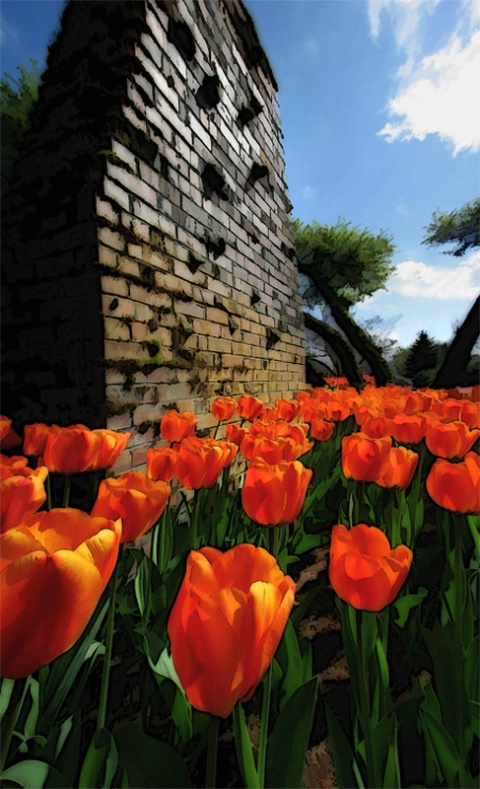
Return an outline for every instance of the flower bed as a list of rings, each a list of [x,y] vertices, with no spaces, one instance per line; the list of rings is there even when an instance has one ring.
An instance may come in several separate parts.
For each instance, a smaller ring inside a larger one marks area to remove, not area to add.
[[[146,473],[128,472],[112,479],[104,476],[126,447],[130,435],[82,426],[28,425],[20,438],[6,417],[0,419],[2,490],[1,651],[2,785],[30,787],[163,787],[218,786],[465,787],[478,785],[479,703],[478,581],[479,577],[480,414],[478,389],[443,391],[392,386],[377,388],[370,379],[359,393],[341,379],[326,379],[326,385],[269,406],[251,395],[218,398],[211,407],[218,424],[214,436],[198,437],[195,415],[170,410],[160,424],[164,445],[148,450]],[[328,677],[339,677],[342,693],[333,693]],[[323,778],[312,768],[315,758],[323,759]],[[325,664],[330,637],[336,646]],[[180,504],[170,505],[172,490]]]

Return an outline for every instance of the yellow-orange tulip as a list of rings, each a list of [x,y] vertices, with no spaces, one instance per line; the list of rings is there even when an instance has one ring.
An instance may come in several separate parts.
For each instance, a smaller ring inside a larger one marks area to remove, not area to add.
[[[332,528],[329,568],[329,579],[335,591],[340,598],[357,609],[371,611],[379,611],[395,599],[409,572],[413,556],[412,551],[404,544],[392,549],[386,535],[376,527],[359,524],[348,530],[344,525],[338,524]]]
[[[210,438],[188,437],[181,442],[178,448],[175,473],[181,484],[188,489],[210,488],[216,484],[223,469],[229,466],[233,460],[238,450],[235,444],[224,441],[219,441]]]
[[[227,396],[219,397],[213,402],[211,409],[213,415],[218,421],[222,421],[230,419],[237,408],[237,404],[235,399]]]
[[[439,506],[454,512],[475,514],[480,512],[480,456],[474,452],[468,452],[462,462],[453,463],[441,458],[435,461],[426,479],[426,488],[429,495]]]
[[[275,655],[293,605],[295,589],[293,581],[280,570],[275,559],[267,551],[249,544],[242,544],[224,552],[208,547],[190,553],[184,578],[170,616],[168,626],[173,662],[188,699],[195,708],[226,718],[238,701],[250,699]]]
[[[45,465],[33,470],[23,465],[21,473],[6,475],[6,467],[3,468],[0,486],[0,531],[5,531],[21,522],[27,516],[37,512],[46,500],[46,495],[44,484],[48,471]],[[32,473],[26,474],[27,469]]]
[[[0,670],[1,676],[15,679],[27,676],[68,650],[79,638],[91,617],[115,567],[122,525],[103,518],[93,518],[81,511],[67,508],[38,513],[27,518],[23,523],[8,530],[0,536],[0,575],[1,637]]]
[[[170,409],[164,416],[161,421],[160,430],[162,437],[166,440],[172,443],[178,443],[187,437],[195,435],[195,428],[198,421],[197,417],[192,412],[184,412],[180,413],[174,409]]]
[[[79,473],[95,469],[101,446],[101,436],[96,432],[90,430],[84,426],[74,426],[65,428],[59,428],[54,431],[49,431],[44,447],[43,460],[49,471],[70,474]]]
[[[390,436],[376,439],[359,432],[343,438],[341,454],[342,462],[342,470],[345,477],[361,481],[371,482],[376,480],[388,456],[392,443]]]
[[[107,429],[98,429],[91,431],[100,437],[99,452],[94,464],[92,470],[108,469],[114,464],[127,445],[131,434],[129,432],[123,433]]]
[[[121,518],[122,522],[121,543],[134,541],[147,532],[161,516],[168,500],[171,491],[169,485],[162,481],[154,482],[145,474],[134,472],[127,472],[117,478],[109,478],[101,481],[99,488],[97,499],[92,510],[91,516],[101,516],[114,520]]]
[[[241,493],[242,504],[245,511],[250,518],[260,524],[268,526],[272,526],[284,523],[291,523],[298,517],[304,502],[307,488],[313,474],[312,470],[305,468],[300,461],[282,462],[278,464],[271,465],[260,459],[252,461],[247,471]]]

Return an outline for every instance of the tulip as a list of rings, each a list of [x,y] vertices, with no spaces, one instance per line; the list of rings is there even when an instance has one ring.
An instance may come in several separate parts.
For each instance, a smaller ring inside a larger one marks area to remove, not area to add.
[[[234,398],[226,396],[222,397],[218,397],[212,405],[211,410],[214,417],[219,421],[229,420],[233,415],[237,407],[237,404]]]
[[[127,472],[117,478],[108,478],[101,481],[97,498],[91,513],[92,517],[101,516],[114,520],[121,518],[122,522],[122,528],[121,543],[135,541],[148,531],[158,520],[162,514],[171,491],[169,485],[164,481],[154,482],[144,474],[135,472]]]
[[[246,474],[244,484],[241,491],[242,505],[248,516],[257,523],[268,526],[272,526],[284,523],[291,523],[298,517],[304,502],[307,488],[313,474],[312,470],[305,468],[300,461],[282,462],[272,466],[259,458],[251,462]]]
[[[22,464],[21,466],[17,463],[9,467],[3,464],[1,468],[0,497],[0,523],[2,532],[18,524],[27,516],[37,512],[46,500],[46,495],[44,484],[48,471],[44,465],[34,470]],[[26,463],[26,458],[18,458]]]
[[[12,420],[2,415],[0,418],[0,447],[3,449],[10,449],[19,445],[22,443],[22,439],[11,426]]]
[[[442,458],[437,459],[431,468],[426,480],[426,490],[435,503],[447,510],[459,513],[469,513],[476,514],[480,512],[480,456],[474,452],[468,452],[462,462],[452,463]]]
[[[171,409],[163,417],[160,424],[160,431],[163,438],[167,441],[174,443],[182,441],[184,438],[195,435],[195,428],[198,421],[197,417],[193,413],[187,412],[179,413],[176,409]]]
[[[210,488],[214,486],[218,480],[223,469],[230,465],[238,450],[235,444],[224,441],[219,441],[209,438],[187,437],[179,445],[176,463],[176,475],[181,484],[188,489]]]
[[[64,428],[59,428],[54,431],[49,431],[44,447],[43,460],[49,471],[62,473],[67,475],[89,471],[97,467],[96,463],[100,452],[101,438],[99,434],[83,426],[75,426]]]
[[[316,417],[312,419],[310,427],[310,437],[320,441],[326,441],[332,436],[335,426],[334,422],[325,420],[324,418]]]
[[[112,430],[104,429],[98,429],[91,431],[99,436],[100,440],[98,456],[91,470],[95,470],[108,469],[114,464],[126,447],[131,434],[129,433],[120,433]]]
[[[396,414],[390,421],[390,435],[398,442],[409,444],[419,444],[425,436],[427,425],[425,417],[417,414],[407,415],[409,414]]]
[[[43,456],[47,439],[49,434],[61,431],[61,428],[57,425],[53,425],[49,426],[43,423],[33,423],[35,424],[26,425],[24,429],[24,433],[23,450],[25,455],[40,457]]]
[[[404,544],[392,549],[386,535],[378,528],[360,523],[349,530],[342,524],[333,526],[331,539],[329,569],[329,579],[337,595],[343,600],[357,609],[369,611],[380,611],[395,599],[408,574],[413,558],[412,551]]]
[[[247,420],[252,421],[261,415],[264,407],[263,401],[251,395],[241,395],[238,401],[237,410],[240,417]]]
[[[10,529],[0,536],[1,558],[0,567],[1,640],[0,675],[14,679],[24,677],[63,654],[78,640],[88,623],[111,576],[117,561],[121,524],[101,517],[92,517],[77,509],[54,509],[30,516],[21,524]]]
[[[372,414],[372,415],[365,417],[362,423],[362,432],[372,438],[381,438],[389,435],[390,420],[386,419],[385,417],[380,415],[376,416]]]
[[[170,447],[157,447],[153,448],[149,448],[147,452],[147,473],[152,480],[160,480],[168,482],[175,476],[175,472],[177,455],[177,450]]]
[[[388,455],[375,481],[377,485],[386,488],[395,488],[406,489],[410,484],[418,464],[419,457],[418,454],[403,447],[392,447],[389,451]]]
[[[278,414],[278,418],[287,422],[291,422],[297,415],[299,410],[300,404],[293,400],[281,399],[277,399],[275,404]]]
[[[343,438],[341,454],[342,460],[342,470],[345,477],[360,481],[371,482],[376,480],[387,458],[390,449],[392,445],[391,438],[385,437],[374,439],[360,432]]]
[[[473,446],[480,436],[480,429],[475,429],[469,430],[467,426],[462,422],[458,421],[453,421],[448,423],[436,422],[428,425],[426,436],[426,445],[432,454],[444,458],[462,458]]]
[[[228,424],[225,429],[227,442],[236,444],[238,448],[239,447],[247,431],[239,426],[235,424]]]
[[[187,561],[186,573],[169,618],[168,629],[174,666],[189,700],[195,708],[225,718],[229,715],[238,701],[250,699],[272,660],[281,638],[294,601],[295,586],[291,578],[283,574],[273,556],[263,549],[249,544],[241,544],[223,553],[210,547],[191,552]]]

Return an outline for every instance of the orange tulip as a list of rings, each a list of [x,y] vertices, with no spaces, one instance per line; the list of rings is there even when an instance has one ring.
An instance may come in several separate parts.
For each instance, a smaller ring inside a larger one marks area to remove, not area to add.
[[[3,449],[9,449],[18,446],[22,443],[22,439],[11,426],[12,420],[2,415],[0,418],[0,447]]]
[[[248,516],[257,523],[268,526],[273,526],[282,523],[291,523],[298,517],[304,502],[307,488],[313,474],[312,470],[305,468],[300,461],[282,462],[278,464],[271,465],[260,459],[252,461],[247,471],[241,493],[243,507]]]
[[[457,421],[453,421],[448,423],[437,422],[428,425],[426,436],[426,445],[432,454],[444,458],[462,458],[473,446],[480,436],[480,430],[476,429],[469,430],[463,422]]]
[[[468,400],[463,402],[461,412],[461,420],[470,428],[480,428],[480,403]]]
[[[334,388],[344,388],[349,387],[349,380],[345,377],[325,377],[323,379],[328,386]]]
[[[281,399],[277,399],[275,404],[278,414],[278,418],[287,422],[291,422],[297,415],[299,410],[300,404],[293,400]]]
[[[148,449],[147,454],[147,472],[150,478],[156,481],[160,480],[168,482],[175,476],[175,472],[177,455],[177,450],[170,447],[157,447]]]
[[[212,405],[211,410],[214,417],[219,421],[229,420],[233,415],[237,407],[236,400],[231,397],[225,396],[223,397],[218,397]]]
[[[380,415],[376,416],[372,414],[364,418],[362,425],[362,432],[372,438],[381,438],[389,435],[390,420]]]
[[[392,444],[390,436],[376,439],[359,432],[343,438],[341,454],[342,458],[342,470],[345,477],[368,482],[376,481],[389,453]]]
[[[273,556],[263,549],[249,544],[241,544],[225,552],[209,547],[190,553],[184,578],[170,616],[168,626],[173,662],[188,699],[195,708],[226,718],[239,700],[246,701],[250,699],[273,658],[285,628],[294,601],[295,587],[291,578],[283,574]]]
[[[99,434],[83,426],[75,426],[64,428],[59,428],[54,431],[49,431],[44,447],[43,460],[49,471],[70,474],[80,473],[94,469],[100,452],[101,438]]]
[[[184,438],[195,435],[195,428],[198,422],[197,416],[190,412],[185,412],[179,413],[176,409],[171,409],[163,417],[160,424],[160,431],[163,438],[167,441],[174,443],[180,442]]]
[[[176,475],[181,484],[188,489],[194,489],[214,487],[223,469],[230,465],[238,450],[235,444],[210,438],[187,437],[179,445],[176,463]]]
[[[267,421],[261,420],[254,421],[249,431],[245,435],[240,446],[241,453],[249,460],[259,457],[264,459],[268,463],[275,464],[285,460],[294,460],[308,451],[313,447],[313,443],[306,440],[307,425],[301,424],[292,425],[282,420],[277,422]]]
[[[445,509],[460,513],[480,513],[480,456],[474,452],[468,452],[462,462],[452,463],[442,458],[436,460],[431,468],[426,480],[426,490],[434,502]]]
[[[356,609],[371,611],[379,611],[395,599],[408,574],[413,558],[412,551],[404,544],[392,549],[386,535],[378,528],[360,523],[349,530],[342,524],[333,526],[331,539],[329,569],[329,579],[337,595]]]
[[[386,488],[394,488],[406,489],[410,484],[418,464],[418,454],[403,447],[392,447],[389,451],[387,458],[379,473],[379,475],[375,481],[379,486]]]
[[[35,513],[44,503],[46,499],[44,483],[49,471],[43,465],[32,470],[27,464],[27,458],[20,456],[13,456],[9,458],[4,455],[0,455],[0,511],[1,531],[5,531],[20,522],[28,515]]]
[[[30,516],[21,524],[10,529],[0,536],[0,577],[1,635],[0,676],[16,679],[26,676],[65,652],[78,640],[92,615],[114,569],[117,559],[122,524],[102,518],[93,518],[79,510],[66,508],[37,513]]]
[[[121,518],[122,522],[122,530],[121,543],[135,541],[149,530],[161,516],[165,507],[171,491],[169,485],[164,481],[154,482],[144,474],[135,472],[127,472],[117,478],[109,478],[101,481],[96,501],[91,512],[92,517],[101,516],[114,520]]]
[[[59,431],[62,429],[56,424],[49,426],[43,423],[33,423],[35,424],[26,425],[24,429],[24,433],[23,450],[25,455],[34,456],[38,457],[43,456],[48,435]]]
[[[92,470],[108,469],[114,464],[127,445],[131,434],[129,433],[120,433],[116,431],[105,429],[98,429],[91,431],[100,437],[99,446],[99,453]]]
[[[314,417],[311,422],[310,431],[310,437],[320,441],[326,441],[332,436],[335,426],[334,422],[325,420],[325,419],[318,417]]]
[[[244,437],[247,432],[246,429],[240,427],[236,424],[228,424],[225,429],[227,442],[234,443],[239,447]]]
[[[240,417],[247,420],[252,421],[261,415],[264,407],[263,401],[251,395],[241,395],[238,401],[237,410]]]
[[[415,444],[420,443],[425,436],[427,425],[427,421],[423,416],[416,414],[409,415],[405,414],[396,414],[390,421],[390,435],[398,442],[409,444]]]

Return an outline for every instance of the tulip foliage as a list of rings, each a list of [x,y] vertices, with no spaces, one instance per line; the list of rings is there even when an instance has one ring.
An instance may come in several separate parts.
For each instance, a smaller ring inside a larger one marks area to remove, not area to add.
[[[126,471],[125,452],[133,434],[77,424],[64,427],[37,423],[21,427],[10,417],[0,417],[1,617],[0,647],[2,736],[0,782],[6,786],[119,787],[319,787],[466,787],[478,785],[479,701],[479,642],[480,388],[447,391],[394,386],[379,387],[367,376],[363,388],[353,389],[345,379],[327,378],[324,385],[267,403],[251,394],[214,397],[207,419],[169,407],[161,420],[158,440],[147,452],[146,467]]]

